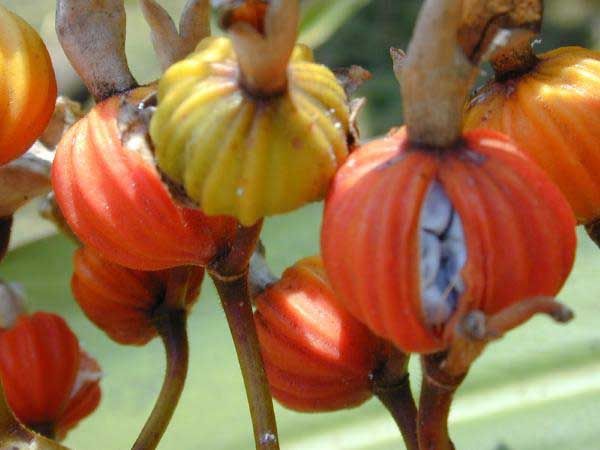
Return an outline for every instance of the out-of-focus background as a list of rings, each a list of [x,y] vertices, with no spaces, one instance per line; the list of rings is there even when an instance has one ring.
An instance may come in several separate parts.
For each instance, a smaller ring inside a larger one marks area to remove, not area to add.
[[[572,276],[560,297],[575,308],[577,319],[566,327],[555,325],[540,317],[488,348],[459,391],[451,416],[451,431],[459,450],[591,450],[600,448],[600,253],[581,232],[577,262]],[[62,313],[80,336],[86,349],[98,359],[104,370],[102,407],[70,434],[65,444],[76,449],[122,450],[130,447],[151,409],[163,379],[163,352],[158,340],[143,348],[119,347],[89,323],[72,300],[69,288],[73,247],[64,237],[52,235],[53,229],[36,217],[34,204],[24,209],[17,218],[11,252],[0,266],[0,278],[22,283],[29,294],[31,308]],[[315,48],[317,60],[336,68],[358,63],[372,72],[374,77],[358,92],[370,101],[359,119],[363,137],[375,136],[402,122],[400,98],[388,54],[389,46],[406,47],[421,0],[309,0],[303,2],[305,13],[301,38]],[[177,412],[160,448],[171,450],[244,450],[253,448],[249,418],[241,379],[223,315],[210,282],[206,282],[199,302],[190,319],[191,363],[188,383]],[[397,431],[381,405],[374,400],[354,410],[325,414],[299,414],[277,407],[282,450],[387,450],[403,448]],[[577,45],[600,49],[600,0],[548,0],[540,51],[564,45]],[[322,205],[315,204],[289,215],[267,220],[264,235],[269,261],[278,273],[299,258],[316,253]],[[55,2],[47,0],[0,0],[1,4],[14,11],[38,28],[52,52],[62,92],[83,101],[88,95],[61,52],[55,36],[53,22]],[[135,0],[128,1],[128,56],[133,71],[140,82],[151,81],[159,75],[148,32]],[[161,0],[173,15],[177,15],[186,0]],[[414,388],[419,389],[417,363],[412,365]]]

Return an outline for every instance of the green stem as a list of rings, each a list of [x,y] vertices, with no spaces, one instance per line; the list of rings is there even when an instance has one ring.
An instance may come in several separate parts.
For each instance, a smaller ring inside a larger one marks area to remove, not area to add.
[[[156,326],[165,346],[166,356],[166,370],[163,385],[158,398],[150,416],[131,450],[151,450],[157,447],[172,417],[183,390],[187,374],[189,353],[186,322],[188,316],[184,310],[175,310],[167,313],[157,318]]]
[[[449,436],[448,427],[448,418],[454,394],[464,379],[466,375],[454,376],[447,373],[439,366],[446,357],[445,353],[422,356],[423,376],[419,406],[418,421],[418,437],[420,450],[454,450],[455,448]]]
[[[279,450],[276,422],[270,390],[264,367],[255,326],[250,295],[248,276],[250,259],[258,243],[262,221],[251,227],[240,227],[228,253],[211,267],[210,273],[220,297],[235,347],[246,391],[253,427],[256,450]]]
[[[389,411],[397,425],[403,437],[407,450],[419,450],[417,434],[417,410],[414,398],[411,390],[408,369],[409,356],[393,349],[391,354],[383,366],[373,374],[373,385],[372,390],[374,394]]]

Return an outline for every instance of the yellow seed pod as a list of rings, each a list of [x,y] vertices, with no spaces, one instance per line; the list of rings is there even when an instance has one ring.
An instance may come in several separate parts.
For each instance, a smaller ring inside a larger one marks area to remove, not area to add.
[[[265,16],[265,34],[258,43],[251,41],[259,32],[251,28],[248,22],[239,23],[241,32],[236,34],[230,29],[233,38],[206,38],[188,58],[172,66],[159,82],[158,105],[149,130],[155,146],[157,164],[166,176],[183,187],[186,193],[208,215],[232,215],[247,227],[265,216],[288,212],[312,201],[322,199],[327,191],[331,178],[348,153],[349,111],[346,94],[330,69],[314,62],[311,50],[301,45],[294,46],[296,30],[289,45],[291,33],[272,34],[273,40],[285,38],[288,52],[281,42],[269,42],[269,20],[276,20],[275,14]]]
[[[47,49],[36,31],[21,18],[0,5],[0,164],[4,164],[25,152],[44,130],[53,112],[57,93],[55,75]]]

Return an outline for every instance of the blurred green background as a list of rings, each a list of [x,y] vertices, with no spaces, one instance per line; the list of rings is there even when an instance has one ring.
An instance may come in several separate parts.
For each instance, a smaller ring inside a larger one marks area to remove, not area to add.
[[[578,318],[567,326],[557,326],[539,317],[487,349],[458,393],[451,417],[451,431],[459,450],[591,450],[600,448],[600,252],[580,233],[576,269],[560,297],[575,309]],[[84,346],[99,360],[104,370],[103,399],[100,409],[70,434],[65,444],[76,449],[122,450],[130,447],[152,407],[162,381],[164,355],[158,340],[143,348],[122,347],[112,343],[86,320],[71,298],[69,287],[73,246],[61,236],[51,236],[53,229],[36,218],[34,204],[18,213],[11,253],[0,266],[0,278],[22,283],[28,292],[32,309],[56,311],[66,317],[81,338]],[[359,63],[375,75],[359,92],[370,100],[360,122],[364,138],[376,135],[401,122],[400,99],[388,55],[389,46],[405,48],[421,1],[411,0],[316,0],[304,2],[303,39],[316,48],[317,59],[335,68]],[[253,448],[249,417],[235,355],[214,290],[207,281],[190,321],[192,354],[189,379],[179,407],[160,448],[172,450],[245,450]],[[358,409],[343,412],[315,415],[294,413],[277,407],[282,450],[387,450],[404,448],[392,421],[374,399]],[[579,45],[600,49],[600,1],[596,0],[546,1],[546,19],[540,50],[562,45]],[[267,220],[264,236],[270,262],[277,273],[303,256],[317,252],[321,205],[315,204],[284,217]],[[0,0],[40,29],[53,54],[62,91],[83,100],[86,94],[61,54],[53,30],[54,2],[45,0]],[[142,83],[159,75],[146,28],[135,1],[128,1],[128,55],[134,73]],[[176,15],[186,0],[162,0],[169,10]],[[414,388],[418,389],[418,368],[416,362],[412,368]]]

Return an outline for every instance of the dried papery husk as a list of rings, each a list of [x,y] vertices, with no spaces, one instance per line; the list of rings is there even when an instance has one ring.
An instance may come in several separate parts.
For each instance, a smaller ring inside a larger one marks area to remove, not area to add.
[[[7,283],[1,280],[0,281],[0,331],[12,327],[18,318],[26,312],[24,291],[22,286],[16,283]]]
[[[21,316],[13,327],[0,334],[0,374],[8,402],[16,417],[27,426],[61,438],[82,419],[93,412],[99,404],[100,398],[99,382],[101,374],[99,367],[80,347],[76,337],[63,319],[54,314],[39,312],[32,315]]]
[[[470,311],[477,308],[487,314],[494,314],[511,305],[533,295],[556,295],[572,268],[575,249],[574,219],[564,198],[542,171],[520,154],[505,136],[489,130],[476,130],[464,135],[460,145],[451,152],[419,148],[411,143],[406,129],[393,132],[385,138],[370,142],[352,154],[336,175],[326,203],[321,242],[324,263],[333,287],[344,306],[378,335],[391,341],[404,352],[432,353],[447,349],[453,338],[454,323]],[[440,184],[462,222],[467,259],[460,273],[464,287],[451,317],[442,324],[431,326],[424,315],[420,282],[420,216],[427,192],[434,180]]]
[[[57,4],[56,19],[56,29],[61,46],[72,65],[83,81],[95,100],[99,102],[115,94],[125,92],[138,85],[130,71],[125,52],[125,32],[126,18],[124,0],[105,0],[101,1],[79,0],[59,0]]]
[[[260,99],[247,94],[238,81],[239,65],[233,45],[229,39],[212,37],[203,40],[194,53],[168,70],[159,83],[158,106],[152,118],[150,128],[157,164],[161,171],[208,215],[224,214],[233,216],[246,226],[252,225],[263,217],[288,212],[310,202],[322,199],[336,170],[347,155],[350,130],[350,112],[347,97],[332,72],[325,67],[314,62],[312,51],[298,44],[289,62],[287,91],[282,95]]]
[[[21,18],[0,5],[0,165],[7,163],[24,153],[42,133],[51,118],[57,93],[56,79],[49,54],[43,42],[37,32]]]
[[[169,270],[155,271],[142,271],[125,268],[106,260],[89,248],[83,247],[76,251],[74,257],[74,270],[71,282],[71,288],[75,299],[87,317],[113,340],[123,345],[144,345],[157,336],[156,314],[164,314],[164,302],[170,275]],[[197,299],[205,270],[195,266],[191,271],[185,298],[185,309],[189,311]]]
[[[191,53],[200,41],[210,35],[210,0],[188,0],[181,15],[179,30],[166,10],[156,0],[140,0],[140,7],[151,29],[151,37],[154,48],[162,68],[166,69],[174,63],[184,58],[187,54]]]
[[[497,130],[506,134],[517,144],[519,150],[531,157],[552,179],[559,187],[569,202],[579,223],[588,224],[600,218],[600,131],[598,124],[600,119],[600,52],[577,47],[564,47],[536,56],[537,63],[525,73],[489,83],[478,91],[467,106],[464,122],[465,130],[483,127]]]
[[[281,279],[266,289],[256,300],[255,320],[266,371],[273,396],[282,404],[291,409],[308,412],[330,411],[359,406],[372,396],[370,376],[377,366],[382,355],[383,345],[367,328],[355,319],[338,304],[326,276],[320,257],[310,257],[299,261],[284,272]]]
[[[142,148],[129,148],[124,145],[118,123],[119,113],[129,101],[136,104],[148,95],[149,89],[139,89],[124,97],[113,97],[97,105],[64,136],[58,147],[52,170],[52,180],[57,202],[69,226],[82,242],[115,263],[138,270],[157,270],[186,265],[205,266],[226,247],[238,227],[234,219],[226,217],[207,217],[201,211],[178,207],[173,201],[153,163],[151,154]]]

